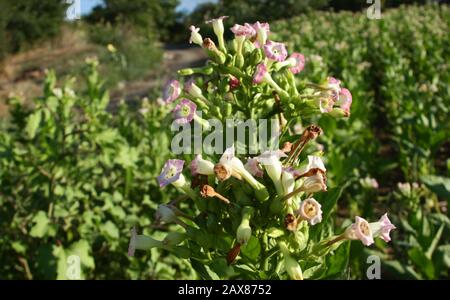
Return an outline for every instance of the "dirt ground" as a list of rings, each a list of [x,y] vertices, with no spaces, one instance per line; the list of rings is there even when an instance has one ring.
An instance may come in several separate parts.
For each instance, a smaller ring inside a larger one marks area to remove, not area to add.
[[[42,84],[45,78],[46,71],[49,69],[55,69],[57,74],[67,71],[66,68],[79,67],[80,62],[84,61],[84,58],[94,55],[98,52],[98,47],[85,42],[79,42],[86,40],[81,37],[73,36],[65,39],[62,47],[58,45],[51,44],[15,55],[6,59],[0,69],[0,117],[6,116],[8,111],[7,105],[5,103],[7,98],[13,96],[19,96],[25,99],[31,99],[41,95],[42,91]],[[112,105],[123,99],[131,101],[135,101],[146,96],[151,89],[160,86],[169,78],[175,76],[178,69],[188,67],[202,65],[206,58],[203,50],[198,47],[187,47],[188,45],[179,46],[175,45],[166,45],[164,48],[163,60],[158,68],[151,71],[142,78],[138,80],[124,83],[113,89],[111,92]]]

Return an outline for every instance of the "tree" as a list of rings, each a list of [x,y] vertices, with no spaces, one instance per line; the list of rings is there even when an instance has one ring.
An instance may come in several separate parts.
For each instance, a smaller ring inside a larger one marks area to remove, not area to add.
[[[177,17],[176,8],[179,4],[179,0],[135,0],[131,1],[125,0],[105,0],[103,5],[97,6],[87,18],[88,22],[93,23],[108,23],[114,25],[122,23],[129,23],[142,29],[151,30],[156,30],[160,36],[166,34],[171,27],[175,26]]]

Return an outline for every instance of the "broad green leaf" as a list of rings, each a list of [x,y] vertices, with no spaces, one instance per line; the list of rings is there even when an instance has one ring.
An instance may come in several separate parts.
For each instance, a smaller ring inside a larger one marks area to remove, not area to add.
[[[35,136],[40,124],[42,116],[42,114],[41,110],[37,110],[28,117],[27,124],[26,123],[25,131],[30,139],[33,139]]]
[[[431,175],[424,175],[420,177],[422,181],[426,186],[440,197],[445,199],[450,200],[450,178],[442,177]]]
[[[413,248],[408,251],[408,256],[420,269],[426,275],[428,279],[434,279],[434,272],[435,272],[434,268],[433,263],[425,254],[421,249],[416,247],[417,248]]]
[[[256,261],[261,251],[261,246],[258,239],[256,237],[252,236],[249,240],[246,245],[241,247],[241,253],[243,256],[248,258],[253,261]]]
[[[117,227],[113,222],[109,221],[107,221],[107,222],[101,225],[101,233],[106,236],[113,239],[118,239],[119,237],[119,231]]]
[[[50,220],[48,219],[47,214],[43,211],[39,211],[34,217],[32,221],[32,222],[36,224],[31,228],[30,235],[33,237],[40,238],[44,237],[49,229]]]
[[[190,260],[192,266],[195,270],[200,276],[203,280],[218,280],[220,279],[218,275],[211,270],[208,266],[192,258]]]

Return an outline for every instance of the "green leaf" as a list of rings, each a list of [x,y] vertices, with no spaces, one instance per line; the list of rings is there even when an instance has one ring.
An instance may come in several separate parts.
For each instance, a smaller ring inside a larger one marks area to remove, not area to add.
[[[437,195],[442,198],[449,200],[450,198],[450,178],[443,177],[431,175],[422,175],[420,178],[423,183],[432,191]]]
[[[107,223],[101,225],[101,233],[106,236],[113,239],[118,239],[119,237],[119,231],[116,225],[110,221],[105,222]]]
[[[445,244],[447,245],[442,245],[436,248],[436,260],[439,261],[442,266],[446,269],[450,269],[450,244]]]
[[[94,260],[90,253],[91,251],[91,247],[89,243],[85,240],[80,240],[72,244],[68,250],[66,250],[66,255],[68,256],[72,255],[76,255],[80,258],[80,262],[82,266],[87,267],[85,268],[93,269],[95,266]]]
[[[253,261],[256,261],[261,251],[261,247],[259,241],[256,237],[252,236],[249,240],[245,246],[241,247],[241,254],[249,259]]]
[[[36,133],[41,121],[42,116],[42,112],[39,110],[36,111],[28,117],[27,123],[25,129],[25,131],[27,135],[30,139],[33,139],[35,137]]]
[[[431,261],[433,253],[434,252],[437,246],[442,235],[445,224],[442,224],[435,235],[428,249],[425,254]]]
[[[432,261],[425,255],[421,249],[416,247],[409,250],[408,253],[409,258],[413,261],[413,263],[417,265],[420,269],[425,274],[428,279],[433,279],[435,271],[434,268]]]
[[[40,238],[44,237],[49,229],[50,220],[48,219],[47,214],[43,211],[39,211],[34,217],[32,221],[32,222],[36,224],[31,228],[30,235],[33,237]]]
[[[268,236],[272,238],[277,238],[282,236],[286,233],[283,230],[278,228],[273,227],[269,229],[268,230]]]
[[[346,274],[344,274],[348,267],[349,260],[350,254],[350,248],[351,242],[347,242],[343,244],[336,250],[331,255],[327,256],[326,260],[326,264],[328,267],[325,274],[323,278],[329,278],[329,279],[333,278],[346,279],[342,277]]]
[[[218,275],[211,270],[208,266],[192,258],[190,259],[191,263],[191,264],[194,269],[200,276],[203,280],[218,280],[220,279]]]
[[[336,207],[336,204],[341,195],[343,191],[344,187],[336,187],[330,189],[326,192],[319,194],[316,196],[316,200],[322,205],[322,222],[320,223],[326,223],[334,207]]]

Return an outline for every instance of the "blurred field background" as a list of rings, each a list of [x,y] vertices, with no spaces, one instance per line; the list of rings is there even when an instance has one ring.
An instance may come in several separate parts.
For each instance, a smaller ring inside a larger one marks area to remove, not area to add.
[[[165,160],[170,157],[169,119],[167,108],[158,104],[162,86],[179,68],[202,65],[206,59],[201,49],[188,46],[189,24],[200,26],[203,37],[214,35],[203,21],[223,14],[231,17],[224,24],[229,27],[236,23],[270,21],[273,40],[288,41],[287,48],[303,53],[307,60],[306,69],[299,75],[316,82],[330,75],[341,79],[353,94],[352,116],[347,120],[334,120],[324,117],[313,120],[324,129],[325,135],[320,140],[328,154],[329,186],[345,186],[334,215],[337,227],[346,226],[355,215],[362,214],[373,220],[388,210],[398,228],[390,244],[377,243],[369,249],[353,242],[348,254],[329,261],[335,267],[330,278],[365,279],[368,255],[377,254],[382,258],[382,279],[448,279],[450,264],[450,222],[447,215],[450,193],[450,64],[450,7],[443,1],[381,1],[381,20],[368,19],[366,2],[327,0],[245,1],[225,0],[194,5],[196,1],[158,0],[106,0],[86,13],[81,20],[69,21],[65,19],[67,5],[60,1],[0,0],[0,265],[0,279],[66,279],[66,258],[75,253],[81,257],[83,279],[195,279],[199,277],[186,261],[157,250],[130,259],[127,255],[129,231],[134,224],[156,238],[168,229],[155,223],[153,215],[158,204],[172,201],[176,195],[172,190],[160,191],[155,180]]]

